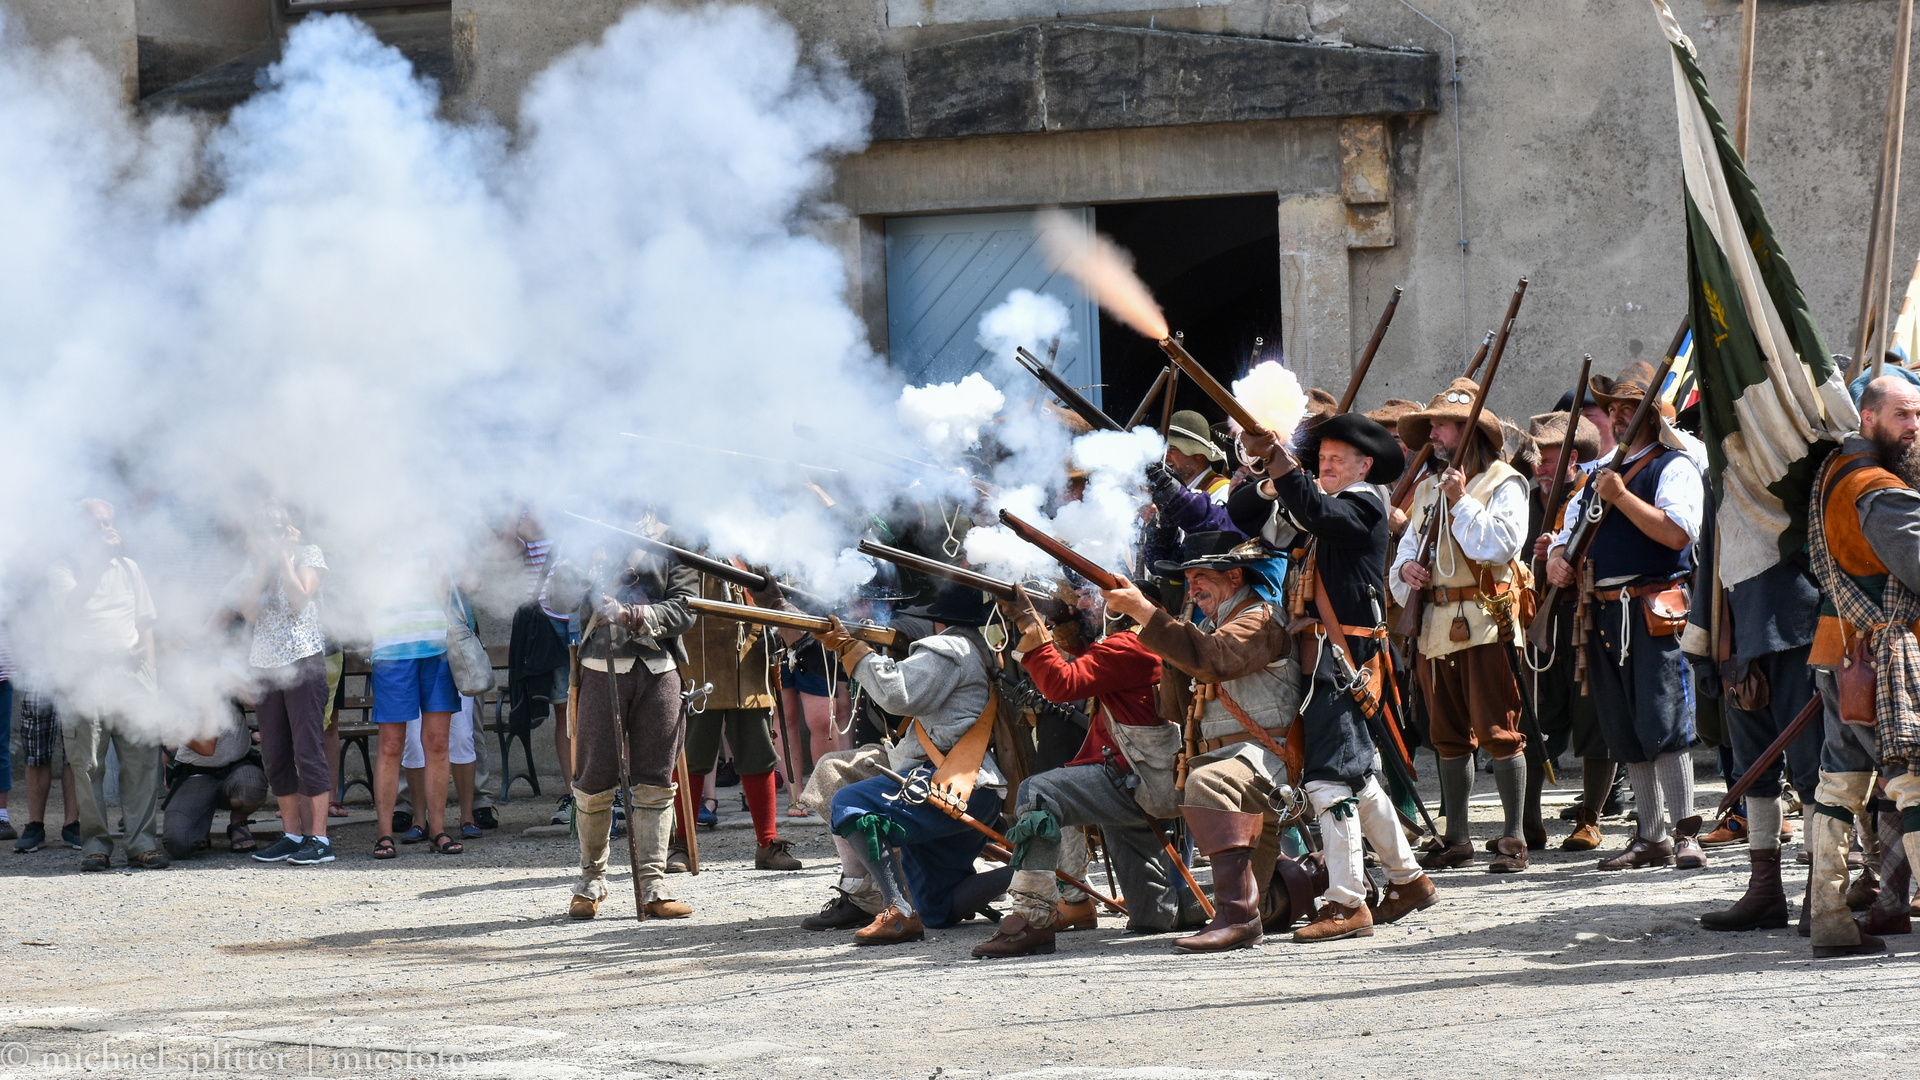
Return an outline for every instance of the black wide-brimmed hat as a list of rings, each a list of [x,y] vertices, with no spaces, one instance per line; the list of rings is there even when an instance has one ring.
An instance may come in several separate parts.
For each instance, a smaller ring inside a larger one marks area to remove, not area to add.
[[[1208,569],[1222,571],[1251,565],[1271,557],[1272,553],[1257,539],[1249,539],[1240,533],[1223,531],[1189,533],[1184,540],[1180,562],[1156,561],[1154,568],[1160,574],[1178,574],[1190,569]]]
[[[1329,438],[1349,445],[1374,461],[1365,478],[1368,483],[1379,484],[1391,483],[1399,478],[1405,467],[1405,455],[1394,433],[1378,422],[1362,414],[1349,412],[1330,415],[1314,423],[1306,430],[1303,463],[1316,468],[1321,443]]]
[[[936,622],[954,626],[983,627],[990,621],[991,611],[986,595],[977,589],[962,585],[949,583],[942,586],[931,605],[901,610],[900,614],[920,617]]]

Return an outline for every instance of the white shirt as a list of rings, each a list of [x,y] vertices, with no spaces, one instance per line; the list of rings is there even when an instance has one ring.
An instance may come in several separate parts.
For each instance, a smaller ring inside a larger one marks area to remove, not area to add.
[[[1524,542],[1529,520],[1528,491],[1525,479],[1516,475],[1500,483],[1485,504],[1466,492],[1448,508],[1442,495],[1437,505],[1449,516],[1449,531],[1468,560],[1491,565],[1509,562],[1517,557]],[[1401,574],[1401,567],[1417,558],[1424,532],[1410,525],[1402,535],[1388,578],[1389,588],[1396,602],[1405,604],[1413,588]]]
[[[1684,530],[1690,543],[1697,542],[1704,513],[1704,487],[1701,471],[1687,452],[1683,451],[1663,467],[1656,486],[1654,505]],[[1571,498],[1564,521],[1569,526],[1554,533],[1550,546],[1554,548],[1564,546],[1570,539],[1573,524],[1585,510],[1596,484],[1591,480]],[[1623,461],[1621,472],[1623,476],[1633,463],[1653,452],[1666,449],[1662,444],[1656,443]],[[1596,471],[1600,466],[1595,464],[1590,471]]]

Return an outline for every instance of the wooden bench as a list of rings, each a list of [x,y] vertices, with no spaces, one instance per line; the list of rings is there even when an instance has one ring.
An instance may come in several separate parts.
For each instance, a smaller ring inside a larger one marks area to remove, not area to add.
[[[495,671],[495,688],[480,697],[477,707],[484,718],[487,707],[492,708],[492,719],[483,722],[483,730],[496,734],[499,743],[501,764],[501,779],[496,801],[503,804],[509,801],[513,780],[524,779],[530,785],[533,796],[538,797],[541,793],[531,747],[531,731],[546,722],[544,714],[536,715],[527,730],[517,736],[523,752],[525,771],[516,773],[512,765],[512,746],[516,737],[508,718],[508,645],[488,646],[489,659]]]

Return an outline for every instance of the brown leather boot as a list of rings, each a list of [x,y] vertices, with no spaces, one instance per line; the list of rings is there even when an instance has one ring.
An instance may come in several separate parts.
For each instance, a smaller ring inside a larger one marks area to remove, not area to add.
[[[1598,826],[1598,817],[1595,811],[1581,805],[1578,815],[1576,829],[1562,842],[1561,849],[1568,851],[1584,851],[1596,849],[1603,841],[1603,836]]]
[[[789,871],[802,869],[804,865],[790,854],[791,842],[775,838],[769,845],[756,847],[755,868],[762,870]]]
[[[865,946],[889,945],[923,940],[925,935],[924,923],[917,914],[910,916],[902,915],[898,908],[891,905],[884,909],[865,927],[854,933],[854,944]]]
[[[1263,815],[1186,805],[1181,809],[1199,851],[1210,858],[1213,869],[1215,917],[1201,933],[1174,940],[1174,951],[1187,953],[1224,951],[1251,947],[1263,939],[1257,885],[1251,866],[1252,851],[1264,824]]]
[[[1372,936],[1374,921],[1372,913],[1364,903],[1348,906],[1332,903],[1321,905],[1311,921],[1294,932],[1293,939],[1297,944],[1339,940],[1351,937]]]
[[[1424,874],[1408,883],[1397,885],[1389,884],[1385,894],[1371,914],[1374,924],[1390,924],[1413,912],[1433,906],[1438,900],[1437,891],[1430,877]]]
[[[1051,954],[1055,952],[1055,927],[1036,927],[1028,924],[1024,917],[1016,913],[1003,918],[990,938],[971,949],[973,958],[1006,958],[1023,956]]]
[[[1544,850],[1548,842],[1548,834],[1544,824],[1541,801],[1546,777],[1545,759],[1543,754],[1539,762],[1529,759],[1527,763],[1528,772],[1523,801],[1522,834],[1528,850]]]
[[[1893,911],[1876,904],[1863,913],[1856,915],[1856,923],[1861,929],[1863,936],[1905,935],[1912,933],[1911,914],[1906,910]]]
[[[588,920],[596,917],[600,901],[591,897],[576,894],[571,897],[569,912],[570,917],[577,920]]]
[[[1881,883],[1878,868],[1872,865],[1867,865],[1849,887],[1846,894],[1846,902],[1849,910],[1857,913],[1866,911],[1874,905],[1879,896]]]
[[[1744,895],[1726,910],[1705,913],[1700,918],[1701,927],[1710,931],[1745,931],[1759,929],[1783,929],[1788,925],[1789,913],[1781,879],[1781,851],[1777,849],[1750,849],[1750,878]]]
[[[1057,901],[1054,919],[1049,932],[1066,932],[1093,929],[1097,928],[1097,911],[1094,900],[1088,898],[1076,903],[1070,904],[1063,899]]]

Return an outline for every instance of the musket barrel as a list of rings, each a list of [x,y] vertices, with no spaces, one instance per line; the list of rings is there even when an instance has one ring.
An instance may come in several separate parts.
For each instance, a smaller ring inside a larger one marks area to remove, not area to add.
[[[1046,534],[1003,508],[998,515],[1001,522],[1022,539],[1039,548],[1064,566],[1099,588],[1110,590],[1120,587],[1122,583],[1118,577],[1075,551],[1057,539]]]
[[[1253,435],[1264,434],[1266,430],[1241,403],[1176,340],[1170,336],[1157,342],[1162,351],[1245,431]]]
[[[701,598],[691,598],[686,601],[690,609],[699,614],[758,624],[811,632],[825,632],[832,628],[828,618]],[[889,646],[895,644],[898,634],[895,629],[860,623],[842,623],[842,629],[850,635],[870,644]]]
[[[862,540],[857,547],[860,552],[939,579],[978,589],[1002,600],[1011,601],[1015,595],[1013,583],[869,540]]]
[[[1338,405],[1337,412],[1344,413],[1350,410],[1386,332],[1391,323],[1403,292],[1402,287],[1396,286],[1384,311],[1355,369],[1348,386]]]
[[[1016,355],[1022,366],[1032,374],[1068,408],[1077,414],[1096,430],[1120,431],[1125,430],[1102,410],[1074,388],[1049,367],[1023,347],[1016,347]]]
[[[1126,424],[1126,429],[1131,430],[1143,423],[1150,408],[1161,395],[1173,369],[1170,365],[1161,371]]]

